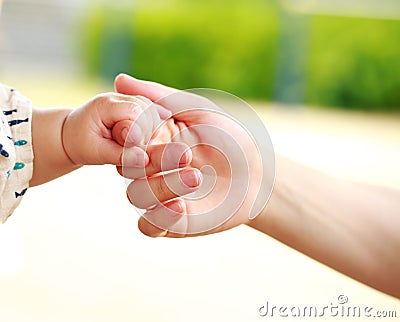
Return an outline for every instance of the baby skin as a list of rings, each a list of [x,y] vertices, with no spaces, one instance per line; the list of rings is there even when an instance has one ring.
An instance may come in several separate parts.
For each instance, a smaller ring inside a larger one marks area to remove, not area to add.
[[[70,172],[84,165],[92,165],[111,164],[120,166],[123,162],[139,172],[146,168],[147,173],[156,173],[160,171],[162,154],[166,166],[172,169],[176,167],[183,168],[191,162],[191,152],[184,143],[178,143],[167,147],[163,145],[152,145],[146,151],[142,146],[162,120],[170,117],[170,112],[161,106],[156,109],[147,109],[151,102],[146,97],[125,95],[116,93],[104,93],[94,97],[77,109],[60,108],[52,109],[42,109],[34,108],[32,112],[32,137],[34,157],[33,175],[30,181],[30,187],[45,183]],[[182,170],[182,177],[187,177],[188,184],[193,186],[191,179],[196,178],[197,170]],[[141,122],[135,122],[136,131],[129,131],[127,124],[131,124],[140,116]],[[117,138],[119,142],[112,138]],[[178,156],[179,162],[176,162]]]

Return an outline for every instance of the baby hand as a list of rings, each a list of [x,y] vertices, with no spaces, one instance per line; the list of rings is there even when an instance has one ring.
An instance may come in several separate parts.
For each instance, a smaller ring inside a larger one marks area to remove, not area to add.
[[[161,121],[161,119],[170,116],[165,109],[157,111],[152,109],[146,112],[146,107],[150,104],[145,98],[113,93],[106,93],[95,96],[81,107],[71,112],[65,120],[62,131],[62,139],[64,150],[73,163],[78,165],[101,164],[108,164],[121,165],[124,146],[123,141],[128,140],[132,146],[124,156],[125,162],[129,162],[132,166],[145,167],[149,161],[147,154],[138,146],[151,134]],[[136,127],[128,136],[129,125],[133,123],[143,112],[147,115],[140,118],[143,121],[134,123]],[[113,138],[113,132],[119,140],[117,143]],[[114,127],[119,122],[120,126]],[[120,132],[116,135],[116,131]]]
[[[134,120],[127,119],[117,122],[112,129],[112,135],[114,140],[119,144],[128,148],[135,146],[146,146],[150,143],[154,144],[154,134],[157,128],[161,125],[162,121],[167,119],[171,116],[171,112],[164,107],[153,102],[148,98],[141,96],[134,96],[140,103],[141,110],[138,109]]]

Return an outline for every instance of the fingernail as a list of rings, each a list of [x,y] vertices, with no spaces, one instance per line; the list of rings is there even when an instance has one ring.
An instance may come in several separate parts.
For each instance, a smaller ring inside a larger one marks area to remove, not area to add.
[[[166,205],[166,207],[174,212],[172,215],[181,215],[185,212],[185,208],[182,200],[176,200],[172,202],[171,203]]]
[[[163,161],[167,162],[167,163],[172,165],[174,167],[171,169],[179,167],[180,168],[184,167],[191,162],[192,158],[192,152],[190,148],[186,145],[182,143],[171,143],[166,146],[165,153],[165,155],[163,155]]]
[[[121,132],[121,137],[124,142],[125,142],[127,138],[128,132],[129,131],[128,128],[124,128]]]
[[[185,150],[185,151],[181,157],[179,161],[179,166],[181,167],[185,166],[191,162],[192,158],[192,152],[190,148],[189,148]]]
[[[127,136],[127,142],[131,144],[135,144],[135,145],[140,143],[143,137],[143,135],[141,129],[137,124],[133,124]]]
[[[123,159],[123,166],[128,167],[144,167],[148,164],[149,160],[147,153],[141,149],[137,147],[133,147],[135,148],[125,149]]]
[[[199,186],[202,178],[201,172],[199,170],[195,169],[190,169],[192,170],[185,170],[180,173],[181,178],[183,182],[187,187],[192,188]]]

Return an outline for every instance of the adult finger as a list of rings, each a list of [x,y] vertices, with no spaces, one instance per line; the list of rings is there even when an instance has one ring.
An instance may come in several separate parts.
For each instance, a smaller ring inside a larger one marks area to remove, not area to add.
[[[156,83],[147,81],[139,80],[125,74],[121,74],[116,77],[114,85],[116,90],[120,93],[134,95],[141,95],[147,97],[172,112],[172,114],[189,111],[199,113],[203,113],[208,110],[222,112],[223,110],[212,101],[202,96],[186,91],[181,91]],[[178,94],[176,95],[170,95],[172,94]]]
[[[130,101],[137,103],[141,106],[143,110],[150,106],[151,106],[157,111],[160,118],[164,120],[170,117],[171,115],[171,111],[170,111],[164,107],[153,102],[149,98],[142,95],[128,95],[119,93],[115,93],[115,99],[121,100]]]
[[[143,134],[146,130],[142,130],[143,124],[143,119],[141,123],[131,120],[125,120],[117,122],[113,127],[111,131],[112,137],[118,144],[126,148],[130,148],[134,146],[143,146],[146,142],[146,138],[148,142],[150,140]],[[147,126],[151,128],[152,124],[149,124]]]
[[[233,226],[227,221],[221,225],[215,225],[215,227],[210,230],[210,223],[197,215],[188,213],[187,204],[182,198],[177,198],[161,204],[146,212],[141,216],[138,222],[138,229],[144,234],[150,237],[160,237],[177,238],[203,236],[226,230]],[[199,230],[202,227],[207,228]]]
[[[146,150],[149,160],[149,162],[146,167],[138,167],[130,163],[129,157],[130,149],[132,148],[125,148],[124,155],[122,161],[122,167],[118,167],[117,169],[120,174],[126,178],[131,179],[135,179],[153,175],[162,172],[183,168],[190,164],[192,160],[192,151],[186,144],[177,142],[170,142],[172,143],[157,145],[148,145]]]
[[[132,146],[135,145],[135,135],[134,131],[130,132],[131,126],[133,125],[133,121],[131,120],[124,120],[119,122],[118,122],[113,126],[112,131],[112,138],[121,146],[125,146],[125,145],[129,146],[132,142]],[[131,134],[131,138],[129,139],[127,134]]]
[[[144,109],[139,106],[133,110],[131,115],[125,119],[113,124],[112,131],[112,136],[115,141],[121,145],[130,146],[144,145],[147,144],[162,121],[156,106],[151,106]]]
[[[140,95],[148,98],[154,102],[164,97],[173,93],[178,92],[178,90],[171,88],[167,87],[163,85],[152,82],[139,80],[125,74],[119,74],[115,79],[114,85],[117,92],[128,95]]]
[[[134,206],[143,209],[148,209],[163,202],[173,199],[177,197],[186,195],[195,191],[200,186],[202,179],[202,174],[198,169],[190,168],[155,176],[138,179],[129,184],[127,191],[128,198]]]
[[[142,168],[145,168],[149,162],[149,158],[144,150],[138,147],[132,147],[127,154],[124,148],[112,140],[108,139],[104,139],[104,142],[98,150],[97,155],[99,161],[95,164],[110,164],[120,166],[122,166],[123,161],[128,162],[134,166]]]
[[[188,225],[186,213],[186,206],[184,201],[178,198],[164,204],[158,205],[158,206],[142,215],[138,222],[138,229],[144,234],[150,237],[173,237],[177,238],[184,237],[186,236],[183,234],[174,233],[173,231],[186,231]]]

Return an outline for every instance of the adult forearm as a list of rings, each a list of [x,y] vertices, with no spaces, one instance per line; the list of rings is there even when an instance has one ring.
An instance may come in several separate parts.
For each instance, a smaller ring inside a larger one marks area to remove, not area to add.
[[[34,156],[33,178],[30,181],[30,186],[38,185],[52,180],[79,168],[79,167],[72,162],[66,154],[63,147],[62,138],[62,134],[63,124],[67,116],[71,111],[71,109],[61,108],[59,109],[34,109],[32,117],[32,137]]]
[[[249,225],[271,236],[309,256],[335,269],[360,281],[395,296],[400,296],[400,235],[398,231],[400,224],[400,193],[386,189],[356,184],[337,179],[283,158],[279,156],[277,164],[277,174],[275,188],[268,205],[262,214]]]

